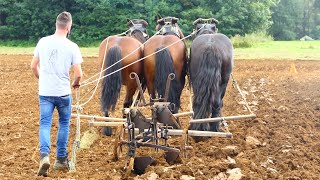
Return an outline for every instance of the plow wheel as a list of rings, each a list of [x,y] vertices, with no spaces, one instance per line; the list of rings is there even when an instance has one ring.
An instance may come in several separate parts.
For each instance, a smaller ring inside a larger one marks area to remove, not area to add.
[[[121,155],[122,150],[122,146],[121,142],[123,139],[124,132],[124,128],[123,125],[119,126],[117,129],[117,133],[115,139],[114,145],[113,158],[115,161],[119,160],[119,159]]]
[[[180,145],[181,149],[181,152],[184,158],[187,158],[188,142],[188,130],[189,129],[185,128],[182,133],[181,140],[181,147]]]
[[[128,178],[130,175],[133,169],[134,165],[134,158],[132,157],[130,157],[129,160],[126,171],[125,176],[125,178]]]

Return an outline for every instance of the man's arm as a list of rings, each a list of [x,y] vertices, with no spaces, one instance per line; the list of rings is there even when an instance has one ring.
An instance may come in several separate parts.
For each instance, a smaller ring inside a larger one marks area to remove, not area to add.
[[[33,73],[39,80],[39,58],[34,56],[31,63],[31,68],[33,72]]]
[[[83,75],[82,71],[81,64],[74,64],[73,67],[74,74],[75,80],[73,82],[72,87],[75,88],[79,88],[80,86],[80,81],[82,77],[82,73]]]

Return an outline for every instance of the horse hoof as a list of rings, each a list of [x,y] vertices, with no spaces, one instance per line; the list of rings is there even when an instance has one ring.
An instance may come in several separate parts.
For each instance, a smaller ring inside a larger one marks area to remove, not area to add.
[[[105,127],[103,127],[102,132],[103,135],[110,136],[112,135],[112,128],[107,126]]]

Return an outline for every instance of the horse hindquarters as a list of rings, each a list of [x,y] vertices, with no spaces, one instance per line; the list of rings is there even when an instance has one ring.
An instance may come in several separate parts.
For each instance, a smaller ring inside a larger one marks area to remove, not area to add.
[[[202,59],[200,59],[200,64],[197,71],[196,70],[197,74],[193,75],[192,80],[192,86],[194,93],[193,101],[194,119],[201,119],[210,117],[213,109],[219,108],[220,102],[220,92],[221,72],[222,60],[214,50],[212,46],[208,46],[204,53],[202,55]],[[210,130],[217,131],[219,127],[219,122],[217,123],[200,123],[202,124],[197,123],[191,124],[190,129],[199,130],[203,130],[205,131]],[[196,60],[191,59],[192,62]]]
[[[168,76],[171,73],[175,73],[173,74],[177,75],[175,71],[172,57],[169,50],[166,47],[165,49],[161,51],[156,54],[155,84],[155,88],[158,94],[158,96],[164,97],[165,95],[166,84]],[[168,102],[170,102],[175,104],[175,108],[173,111],[174,113],[178,112],[178,110],[180,106],[180,97],[181,87],[180,83],[177,79],[177,77],[175,77],[175,79],[171,81],[169,93]],[[158,51],[164,48],[163,46],[158,48],[155,50]]]
[[[119,97],[122,83],[121,71],[119,71],[109,76],[104,78],[102,86],[101,101],[102,106],[103,110],[107,116],[109,110],[112,109],[113,112],[115,109],[116,103]],[[112,46],[108,51],[108,53],[105,61],[106,67],[110,67],[111,65],[115,64],[114,66],[105,71],[105,75],[109,74],[115,71],[120,69],[122,66],[121,62],[117,63],[122,57],[121,54],[121,50],[119,46]]]

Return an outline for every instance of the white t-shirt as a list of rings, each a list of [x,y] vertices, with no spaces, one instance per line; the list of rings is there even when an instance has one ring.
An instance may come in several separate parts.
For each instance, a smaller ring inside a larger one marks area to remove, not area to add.
[[[44,37],[40,39],[34,51],[34,56],[39,58],[40,69],[39,74],[39,95],[44,96],[62,96],[66,95],[71,94],[69,71],[70,67],[75,64],[81,64],[83,61],[80,50],[77,44],[74,43],[67,38],[59,37],[55,35],[49,35],[51,36]]]

